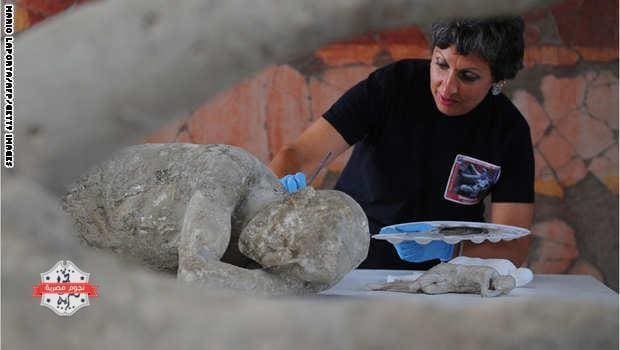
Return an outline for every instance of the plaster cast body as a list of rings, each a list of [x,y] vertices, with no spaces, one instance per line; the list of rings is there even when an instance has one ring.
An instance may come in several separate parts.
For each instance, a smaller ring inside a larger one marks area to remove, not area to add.
[[[488,266],[493,268],[501,275],[511,275],[515,280],[515,288],[522,287],[524,286],[533,280],[533,272],[528,268],[523,267],[517,268],[509,259],[487,258],[479,258],[462,256],[458,256],[447,262],[452,264],[463,265]]]
[[[309,188],[294,194],[287,194],[273,173],[248,152],[236,147],[224,145],[166,144],[145,144],[126,148],[111,159],[90,170],[73,185],[64,199],[64,207],[73,219],[78,233],[87,244],[137,259],[153,269],[178,272],[178,278],[211,286],[270,294],[300,294],[320,291],[333,285],[362,261],[367,254],[369,239],[367,222],[361,207],[345,194],[337,191],[319,191]]]
[[[369,285],[369,289],[375,290],[417,293],[422,292],[428,294],[461,293],[479,293],[484,297],[493,297],[508,293],[515,288],[515,279],[511,276],[501,276],[494,268],[487,266],[458,265],[449,263],[442,263],[430,269],[417,279],[413,281],[397,281],[380,284],[375,284]]]

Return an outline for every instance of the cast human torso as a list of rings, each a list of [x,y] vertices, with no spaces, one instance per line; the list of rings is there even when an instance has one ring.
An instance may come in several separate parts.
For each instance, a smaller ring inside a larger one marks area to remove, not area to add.
[[[157,145],[138,145],[124,150],[106,162],[90,170],[80,181],[80,187],[74,188],[69,194],[74,196],[69,201],[84,204],[83,210],[73,203],[74,210],[93,211],[92,219],[81,232],[88,243],[98,247],[111,249],[123,254],[133,256],[159,270],[176,271],[178,264],[178,240],[189,201],[193,194],[199,190],[208,196],[217,196],[214,200],[223,208],[228,208],[232,211],[231,220],[231,240],[233,244],[228,245],[224,260],[242,266],[252,263],[238,251],[236,242],[242,227],[259,209],[258,196],[262,206],[284,195],[276,178],[264,176],[270,172],[259,161],[234,148],[218,145],[162,144]],[[93,210],[88,206],[97,205]]]

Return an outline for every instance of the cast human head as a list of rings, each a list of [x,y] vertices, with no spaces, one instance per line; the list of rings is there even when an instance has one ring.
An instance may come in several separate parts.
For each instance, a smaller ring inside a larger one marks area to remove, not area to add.
[[[453,46],[460,55],[477,54],[488,63],[495,82],[514,78],[519,70],[523,67],[524,43],[523,35],[524,25],[522,17],[497,17],[484,19],[454,19],[436,22],[432,25],[431,34],[432,49],[436,47],[443,49]]]
[[[290,276],[310,283],[327,284],[338,280],[362,262],[368,252],[369,234],[367,220],[361,207],[352,199],[341,191],[315,190],[310,186],[288,195],[280,201],[269,204],[257,214],[244,228],[239,238],[239,248],[241,252],[264,267],[272,268],[285,267]]]

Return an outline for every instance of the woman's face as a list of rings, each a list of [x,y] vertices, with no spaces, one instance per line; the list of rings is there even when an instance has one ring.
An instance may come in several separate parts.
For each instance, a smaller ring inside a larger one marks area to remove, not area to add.
[[[435,103],[439,111],[448,116],[459,116],[467,113],[476,107],[484,98],[488,92],[493,82],[492,74],[489,66],[485,60],[477,54],[459,55],[453,45],[443,49],[435,47],[432,54],[430,74],[431,90]]]

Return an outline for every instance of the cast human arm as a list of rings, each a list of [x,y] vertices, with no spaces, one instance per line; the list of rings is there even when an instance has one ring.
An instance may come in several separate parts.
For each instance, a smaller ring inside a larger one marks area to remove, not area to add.
[[[313,172],[328,152],[332,153],[328,160],[327,165],[350,147],[340,133],[324,118],[319,118],[300,135],[297,139],[281,148],[274,157],[269,166],[276,176],[281,177],[287,174],[293,174],[297,172],[303,172],[307,177]]]
[[[524,263],[527,256],[531,239],[531,234],[521,238],[509,241],[501,241],[497,243],[493,243],[486,241],[480,244],[475,244],[466,240],[463,246],[463,250],[462,255],[471,257],[490,258],[498,258],[507,259],[511,261],[518,267]],[[515,226],[529,229],[532,225],[534,213],[534,203],[520,203],[498,202],[491,204],[491,213],[490,222],[497,224],[501,224]]]

